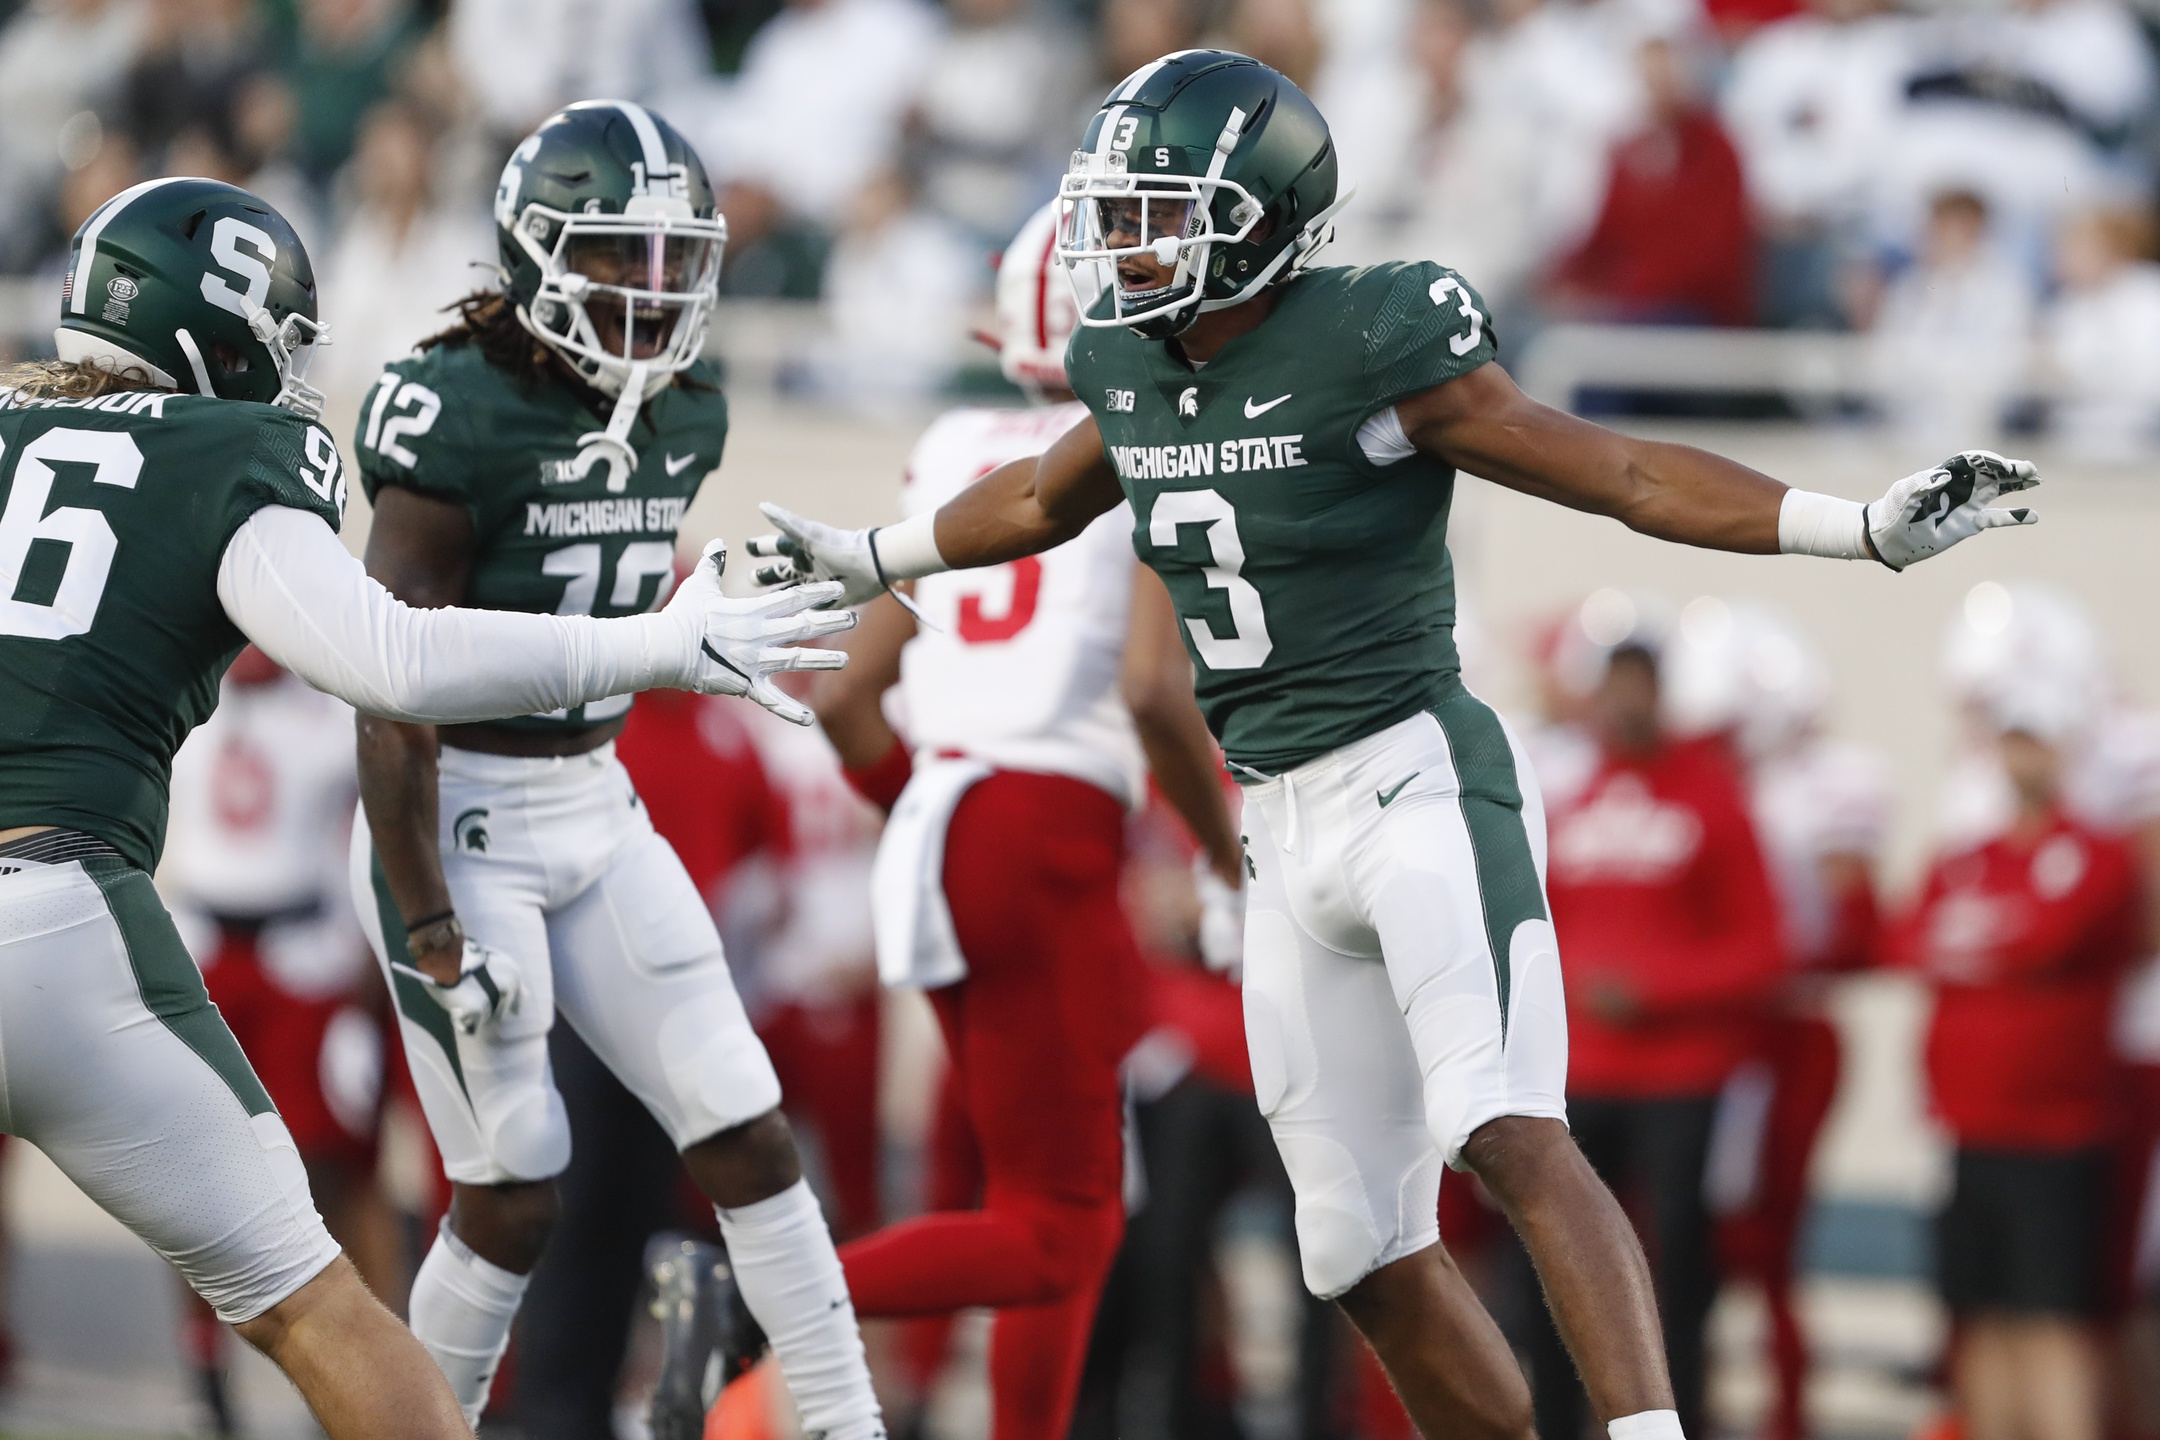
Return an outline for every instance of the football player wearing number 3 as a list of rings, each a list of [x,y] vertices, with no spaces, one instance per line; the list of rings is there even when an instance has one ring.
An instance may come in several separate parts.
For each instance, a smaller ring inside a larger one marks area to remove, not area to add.
[[[765,695],[773,669],[837,667],[841,655],[774,648],[849,627],[843,615],[798,613],[840,587],[749,603],[723,597],[716,564],[702,564],[663,612],[615,619],[410,609],[373,583],[336,537],[347,483],[305,371],[322,337],[308,256],[285,219],[248,192],[209,180],[170,177],[138,185],[102,205],[76,234],[53,361],[23,364],[0,376],[0,1129],[33,1142],[84,1191],[171,1263],[220,1316],[285,1370],[334,1440],[447,1440],[472,1433],[429,1355],[372,1296],[323,1228],[292,1136],[215,1007],[150,878],[163,847],[173,753],[216,703],[220,676],[249,639],[283,666],[362,711],[412,722],[453,723],[585,703],[656,686]]]
[[[1502,1337],[1437,1242],[1435,1206],[1442,1163],[1482,1177],[1524,1240],[1596,1410],[1615,1440],[1678,1440],[1649,1273],[1625,1216],[1570,1142],[1563,1103],[1567,1042],[1558,955],[1545,898],[1543,808],[1518,743],[1458,678],[1446,525],[1456,468],[1678,542],[1757,554],[1802,553],[1904,566],[2030,512],[1989,508],[1996,496],[2038,483],[2032,466],[1974,450],[1900,482],[1869,506],[1802,492],[1699,449],[1632,439],[1531,402],[1500,368],[1482,302],[1462,278],[1432,263],[1311,269],[1339,205],[1326,121],[1287,79],[1242,55],[1190,50],[1143,67],[1109,94],[1063,182],[1062,259],[1105,275],[1110,291],[1086,316],[1067,357],[1073,387],[1093,413],[1037,459],[1010,463],[932,513],[873,531],[845,531],[766,508],[782,532],[751,547],[781,557],[760,579],[835,578],[854,604],[903,579],[1009,561],[1062,543],[1122,500],[1132,504],[1136,551],[1168,584],[1194,657],[1198,699],[1245,789],[1250,874],[1243,991],[1254,1081],[1297,1194],[1296,1226],[1306,1284],[1342,1306],[1375,1348],[1423,1434],[1528,1437],[1529,1391]]]
[[[923,986],[935,1007],[981,1160],[981,1207],[920,1216],[841,1247],[850,1291],[864,1316],[947,1314],[972,1306],[998,1307],[990,1345],[992,1440],[1063,1437],[1068,1431],[1099,1295],[1124,1228],[1122,1061],[1144,1029],[1148,972],[1119,899],[1127,812],[1146,797],[1148,772],[1202,845],[1196,875],[1218,964],[1233,963],[1243,861],[1167,593],[1130,550],[1131,516],[1120,505],[1065,545],[998,570],[925,577],[913,594],[924,628],[890,596],[868,606],[840,684],[819,686],[811,702],[858,790],[890,811],[872,884],[880,972],[887,984]],[[998,269],[1000,368],[1050,404],[1020,410],[961,407],[935,421],[911,454],[903,509],[924,514],[1002,462],[1039,453],[1086,413],[1071,400],[1062,359],[1079,308],[1054,263],[1055,212],[1048,206],[1021,228]],[[887,725],[880,700],[898,685],[914,752]]]
[[[570,1121],[549,1067],[548,1034],[559,1012],[667,1132],[718,1215],[737,1287],[773,1346],[809,1434],[860,1440],[885,1433],[834,1245],[779,1108],[780,1082],[740,1003],[712,916],[674,851],[656,832],[612,746],[630,707],[627,697],[441,730],[363,715],[358,729],[363,817],[355,829],[352,878],[357,906],[393,988],[412,1074],[453,1191],[452,1209],[414,1280],[410,1322],[476,1422],[557,1211],[554,1179],[570,1161]],[[689,501],[719,462],[728,416],[713,367],[699,360],[726,235],[701,163],[681,135],[641,105],[592,100],[550,116],[509,158],[495,201],[501,287],[467,299],[457,324],[388,368],[359,415],[360,474],[376,507],[366,557],[371,572],[407,601],[584,615],[635,615],[667,594],[678,527]],[[767,707],[807,725],[810,711],[769,689]]]

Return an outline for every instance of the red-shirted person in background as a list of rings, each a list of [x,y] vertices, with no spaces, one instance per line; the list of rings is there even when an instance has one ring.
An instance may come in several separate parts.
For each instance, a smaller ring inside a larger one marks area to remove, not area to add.
[[[1769,1349],[1777,1384],[1762,1440],[1799,1440],[1806,1432],[1804,1402],[1810,1357],[1795,1303],[1798,1251],[1814,1148],[1838,1090],[1842,1047],[1828,1007],[1836,977],[1873,964],[1881,946],[1874,874],[1890,815],[1889,767],[1879,755],[1827,735],[1823,720],[1831,697],[1830,670],[1805,633],[1786,615],[1755,602],[1702,596],[1685,607],[1665,667],[1665,710],[1674,727],[1692,734],[1723,734],[1744,767],[1759,840],[1780,906],[1790,968],[1763,1020],[1763,1050],[1728,1083],[1707,1191],[1719,1219],[1719,1253],[1727,1278],[1753,1280],[1761,1289],[1770,1321]]]
[[[1780,979],[1784,963],[1779,914],[1751,823],[1744,783],[1728,749],[1719,739],[1676,740],[1662,730],[1658,666],[1663,630],[1650,600],[1607,590],[1585,602],[1572,643],[1587,647],[1598,675],[1588,716],[1599,751],[1594,772],[1550,809],[1548,888],[1565,966],[1570,1035],[1568,1105],[1572,1130],[1586,1157],[1636,1214],[1651,1256],[1681,1428],[1704,1435],[1704,1327],[1718,1281],[1711,1218],[1704,1198],[1705,1170],[1719,1094],[1734,1070],[1754,1052],[1761,1007]],[[1540,1435],[1580,1435],[1586,1397],[1549,1324],[1530,1337]]]
[[[1890,931],[1891,958],[1920,969],[1934,983],[1936,1006],[1925,1052],[1933,1109],[1956,1143],[1954,1191],[1937,1224],[1937,1279],[1956,1324],[1955,1396],[1968,1440],[2096,1440],[2103,1428],[2103,1359],[2093,1323],[2103,1307],[2109,1141],[2118,1118],[2110,1023],[2120,978],[2139,952],[2142,918],[2135,854],[2126,841],[2073,818],[2063,804],[2064,750],[2083,719],[2076,695],[2031,676],[2013,677],[1975,698],[1997,733],[2001,764],[2015,797],[2015,816],[2003,833],[1937,859],[1912,910]]]
[[[1648,111],[1643,127],[1613,147],[1606,193],[1593,227],[1578,248],[1555,268],[1547,287],[1547,303],[1556,313],[1594,319],[1651,323],[1746,324],[1752,318],[1755,280],[1754,246],[1741,161],[1713,111],[1703,103],[1702,87],[1676,42],[1660,38],[1643,43],[1637,55]]]

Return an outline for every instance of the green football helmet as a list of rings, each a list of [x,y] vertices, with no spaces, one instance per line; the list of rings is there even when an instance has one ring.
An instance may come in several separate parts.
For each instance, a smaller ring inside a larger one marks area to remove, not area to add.
[[[268,203],[242,189],[208,178],[171,177],[140,183],[101,205],[75,233],[55,341],[61,360],[142,374],[164,388],[282,406],[310,419],[319,417],[325,397],[305,379],[316,347],[328,343],[327,327],[318,322],[316,285],[308,255],[291,225]]]
[[[1337,198],[1337,158],[1325,119],[1296,85],[1273,69],[1244,55],[1205,49],[1174,53],[1139,69],[1113,90],[1091,122],[1061,186],[1059,256],[1072,273],[1087,265],[1112,298],[1108,306],[1095,305],[1080,323],[1094,327],[1124,326],[1157,338],[1182,332],[1200,313],[1239,304],[1309,265],[1331,234],[1330,222],[1349,197]],[[1169,281],[1148,291],[1128,291],[1118,283],[1117,262],[1145,254],[1174,269]]]
[[[727,235],[703,166],[688,142],[659,116],[633,102],[602,100],[573,104],[545,121],[515,149],[502,174],[495,202],[500,282],[526,328],[601,392],[620,397],[628,391],[639,405],[700,356]]]

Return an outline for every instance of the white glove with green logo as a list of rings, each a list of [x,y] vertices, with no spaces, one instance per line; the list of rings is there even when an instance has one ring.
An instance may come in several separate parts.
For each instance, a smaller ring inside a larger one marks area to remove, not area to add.
[[[1896,482],[1883,498],[1865,505],[1799,490],[1786,492],[1779,516],[1779,550],[1842,559],[1874,559],[1898,571],[1988,529],[2037,523],[2038,516],[2027,507],[1992,508],[1997,497],[2038,486],[2040,478],[2031,462],[2009,459],[1986,450],[1970,450]]]
[[[934,536],[934,511],[888,526],[849,530],[808,519],[775,504],[762,503],[759,509],[777,528],[777,534],[751,538],[747,546],[752,557],[772,558],[779,562],[758,567],[753,576],[760,585],[782,585],[808,581],[836,581],[843,587],[837,603],[845,607],[863,604],[886,592],[894,583],[950,569],[938,553]]]
[[[498,1024],[505,1015],[516,1013],[522,1005],[523,983],[515,964],[508,956],[468,938],[463,941],[460,977],[455,985],[444,987],[422,970],[405,962],[392,961],[392,970],[399,976],[416,982],[448,1014],[456,1030],[469,1037]]]

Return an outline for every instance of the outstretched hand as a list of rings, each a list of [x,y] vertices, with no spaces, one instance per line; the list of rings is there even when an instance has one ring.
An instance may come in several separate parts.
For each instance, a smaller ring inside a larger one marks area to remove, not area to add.
[[[753,577],[758,584],[768,586],[795,584],[808,581],[839,582],[842,586],[837,603],[842,606],[862,605],[888,589],[887,581],[880,572],[869,529],[847,530],[805,518],[768,501],[758,507],[779,533],[751,538],[747,545],[751,556],[775,561],[757,568]]]
[[[1895,571],[1936,554],[1986,529],[2036,523],[2039,516],[2028,507],[1992,508],[1997,497],[2035,487],[2041,482],[2035,467],[2028,461],[2009,459],[1987,450],[1969,450],[1897,482],[1883,498],[1866,506],[1865,532],[1877,558]]]
[[[792,723],[807,726],[815,721],[811,710],[773,686],[770,676],[784,671],[841,669],[847,663],[844,651],[788,647],[854,628],[858,618],[852,611],[826,609],[840,599],[844,587],[832,582],[793,585],[757,596],[737,600],[723,595],[719,585],[728,555],[723,541],[709,542],[696,568],[670,601],[666,613],[683,615],[691,623],[699,642],[689,687],[703,693],[744,696]]]

